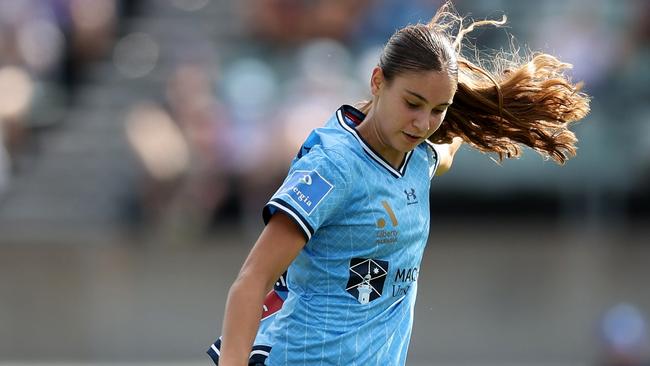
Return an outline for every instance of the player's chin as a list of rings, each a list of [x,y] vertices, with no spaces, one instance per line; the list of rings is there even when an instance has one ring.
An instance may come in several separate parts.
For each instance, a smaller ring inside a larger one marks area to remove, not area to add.
[[[403,143],[393,145],[394,148],[401,153],[407,153],[412,151],[420,144],[405,143],[401,142]]]

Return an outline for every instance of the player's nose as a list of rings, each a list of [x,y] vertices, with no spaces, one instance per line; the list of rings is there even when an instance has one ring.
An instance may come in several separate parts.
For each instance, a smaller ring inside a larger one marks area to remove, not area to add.
[[[424,135],[430,128],[431,121],[430,120],[429,116],[419,116],[414,120],[413,124],[417,131],[420,135]]]

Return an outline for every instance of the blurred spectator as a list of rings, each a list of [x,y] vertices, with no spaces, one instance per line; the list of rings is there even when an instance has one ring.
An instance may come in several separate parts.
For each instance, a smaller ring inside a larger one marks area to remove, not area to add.
[[[3,133],[3,144],[13,173],[25,168],[22,157],[36,152],[37,135],[63,120],[68,97],[77,82],[85,64],[98,60],[111,48],[116,18],[117,0],[88,1],[82,0],[48,0],[44,1],[30,0],[19,1],[3,0],[0,4],[0,128]]]
[[[596,6],[584,7],[579,2],[567,3],[562,6],[563,16],[550,16],[536,26],[533,43],[544,45],[553,45],[552,51],[563,60],[574,65],[581,65],[573,71],[576,80],[585,81],[591,91],[597,92],[598,88],[607,86],[603,84],[614,69],[615,64],[620,60],[623,44],[616,40],[622,38],[623,27],[616,26],[612,20],[613,14],[607,12],[604,8]],[[593,57],[593,47],[596,43],[598,47],[598,57]]]
[[[309,39],[323,37],[337,39],[344,39],[349,36],[352,30],[356,28],[356,21],[365,10],[372,4],[372,0],[359,0],[355,1],[339,0],[248,0],[240,3],[253,37],[276,45],[281,44],[295,44]]]
[[[366,8],[355,18],[348,19],[348,22],[354,27],[349,29],[355,44],[361,47],[365,47],[377,45],[383,45],[386,41],[397,29],[406,24],[414,24],[418,22],[426,22],[430,20],[434,14],[436,9],[444,2],[441,0],[411,0],[407,2],[400,0],[371,0]],[[459,1],[454,3],[458,5]]]
[[[0,67],[0,127],[3,131],[4,139],[10,158],[15,158],[20,151],[28,137],[28,125],[26,125],[27,115],[32,99],[34,86],[31,78],[23,68],[12,66]]]
[[[180,211],[186,222],[192,222],[202,228],[210,228],[213,217],[218,217],[232,193],[232,179],[233,173],[232,158],[234,138],[231,124],[228,113],[214,93],[213,73],[204,66],[196,63],[186,63],[177,67],[168,81],[166,95],[170,111],[182,131],[190,151],[190,165],[183,183],[179,200]]]
[[[125,123],[127,137],[143,168],[132,195],[128,197],[130,205],[129,217],[134,228],[141,229],[148,227],[157,228],[161,221],[167,214],[168,210],[183,177],[189,169],[189,149],[180,129],[167,112],[157,104],[141,102],[132,107],[127,115]]]
[[[10,174],[9,157],[3,143],[4,137],[1,127],[0,130],[0,203],[4,193],[8,187]]]
[[[89,62],[95,61],[106,55],[111,48],[114,41],[117,21],[117,9],[118,3],[114,0],[95,0],[91,2],[84,0],[69,0],[71,23],[71,52],[74,60],[79,64],[83,65]]]

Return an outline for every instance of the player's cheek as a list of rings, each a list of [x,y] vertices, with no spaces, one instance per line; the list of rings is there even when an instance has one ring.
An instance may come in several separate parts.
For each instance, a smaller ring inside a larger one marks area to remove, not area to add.
[[[446,112],[444,112],[439,115],[435,116],[432,122],[430,133],[434,133],[437,129],[439,129],[443,122],[446,114]]]

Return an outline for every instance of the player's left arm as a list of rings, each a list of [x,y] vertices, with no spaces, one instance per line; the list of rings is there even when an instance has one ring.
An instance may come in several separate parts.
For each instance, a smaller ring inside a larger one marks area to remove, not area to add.
[[[436,150],[439,154],[439,164],[435,172],[435,176],[440,176],[444,174],[449,171],[452,165],[454,156],[464,141],[459,137],[454,137],[450,144],[436,144]]]

